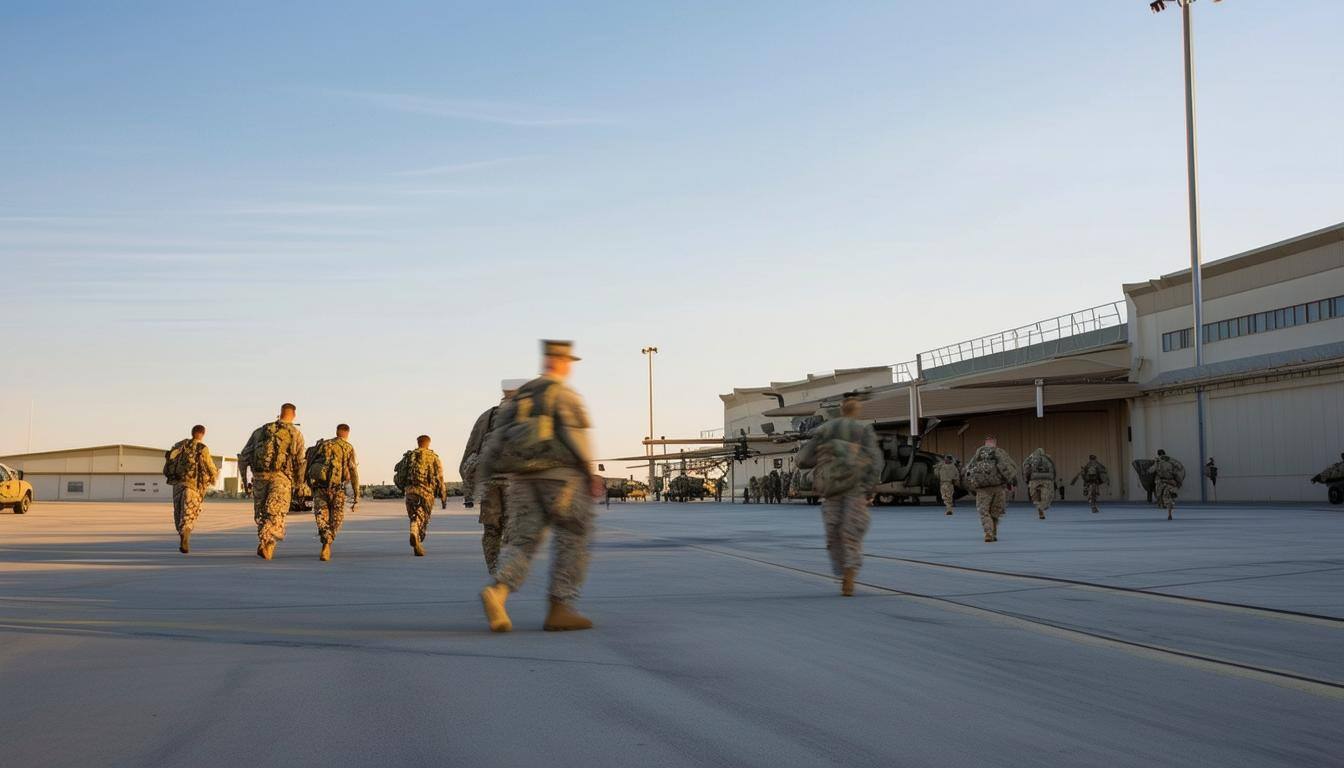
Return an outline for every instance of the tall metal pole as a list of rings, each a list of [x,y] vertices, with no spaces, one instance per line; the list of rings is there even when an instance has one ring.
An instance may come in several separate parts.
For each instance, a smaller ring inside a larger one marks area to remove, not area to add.
[[[1188,196],[1193,319],[1193,342],[1196,368],[1204,364],[1203,351],[1201,234],[1198,199],[1195,78],[1191,24],[1191,0],[1181,0],[1185,88],[1187,169],[1188,175]],[[1205,429],[1205,394],[1202,387],[1196,386],[1196,407],[1200,476],[1200,503],[1207,503],[1207,488],[1203,478],[1203,467],[1207,461]]]
[[[648,433],[651,440],[654,435],[653,406],[653,355],[659,351],[656,347],[650,346],[640,350],[648,357],[648,382],[649,404],[649,429]],[[648,478],[649,491],[654,493],[655,467],[655,462],[653,458],[653,446],[648,446],[649,457]]]

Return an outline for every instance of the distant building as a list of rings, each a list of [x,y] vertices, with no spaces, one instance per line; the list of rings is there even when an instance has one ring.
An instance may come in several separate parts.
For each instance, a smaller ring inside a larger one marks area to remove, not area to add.
[[[120,444],[113,445],[1,456],[0,462],[24,472],[25,479],[32,484],[37,501],[112,501],[171,500],[171,488],[166,482],[162,473],[166,448],[158,448]],[[215,490],[238,491],[237,458],[214,456],[214,461],[221,474]]]

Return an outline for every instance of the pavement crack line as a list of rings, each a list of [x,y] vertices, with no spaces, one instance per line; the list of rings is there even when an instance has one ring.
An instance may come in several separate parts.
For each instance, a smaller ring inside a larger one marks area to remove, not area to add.
[[[1122,638],[1093,631],[1060,625],[1041,618],[987,608],[942,597],[906,591],[867,582],[855,582],[861,586],[887,593],[899,595],[939,607],[982,617],[988,617],[1039,633],[1067,640],[1122,650],[1137,656],[1224,675],[1230,675],[1295,690],[1324,698],[1344,700],[1344,683],[1310,677],[1287,671],[1257,666],[1221,658]],[[837,578],[829,574],[767,560],[749,555],[692,544],[681,544],[689,549],[741,560],[834,582]]]

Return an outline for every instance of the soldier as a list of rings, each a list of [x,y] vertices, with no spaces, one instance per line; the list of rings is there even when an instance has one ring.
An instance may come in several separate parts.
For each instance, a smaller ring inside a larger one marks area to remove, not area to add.
[[[940,483],[940,495],[946,509],[946,515],[953,515],[955,493],[955,484],[960,476],[960,470],[956,467],[952,455],[945,455],[942,461],[934,467],[934,473]]]
[[[748,485],[750,490],[749,497],[757,503],[761,503],[761,488],[759,478],[754,476],[750,478]]]
[[[1168,520],[1172,520],[1177,491],[1182,487],[1185,476],[1185,470],[1182,463],[1168,456],[1164,450],[1159,449],[1151,470],[1154,480],[1154,488],[1158,501],[1158,505],[1165,508],[1168,513]]]
[[[862,402],[856,397],[846,397],[841,404],[841,417],[824,423],[798,453],[795,464],[801,468],[816,468],[814,479],[817,488],[824,496],[822,515],[833,573],[842,578],[842,596],[853,596],[855,580],[862,564],[862,544],[871,519],[869,508],[872,500],[872,490],[878,480],[883,458],[873,426],[858,421]]]
[[[742,492],[743,501],[743,505],[751,503],[750,487],[750,483],[746,484],[748,485],[744,485]]]
[[[769,486],[770,500],[772,504],[777,504],[782,502],[781,485],[780,473],[776,470],[772,470],[768,476]]]
[[[337,424],[335,438],[319,440],[307,453],[305,476],[313,494],[313,510],[321,546],[319,561],[330,561],[331,547],[343,523],[346,494],[346,483],[350,485],[351,513],[356,511],[360,495],[360,488],[355,450],[348,440],[350,429],[349,424]]]
[[[435,498],[447,499],[441,460],[436,453],[430,449],[431,437],[421,434],[417,439],[417,448],[406,452],[394,469],[394,482],[404,490],[406,509],[409,521],[409,542],[415,556],[423,557],[426,553],[422,545],[432,516],[432,506]]]
[[[290,403],[284,403],[276,421],[264,425],[254,430],[238,457],[239,462],[240,482],[252,492],[254,504],[254,521],[257,525],[259,545],[257,551],[258,556],[267,560],[272,559],[276,543],[284,539],[286,515],[290,506],[292,489],[304,483],[304,436],[293,423],[297,407]],[[248,469],[253,473],[253,482],[248,484]]]
[[[501,545],[506,509],[506,492],[508,481],[506,476],[500,475],[490,478],[477,478],[476,468],[486,440],[498,421],[498,414],[503,405],[511,398],[526,381],[521,379],[506,379],[501,382],[502,397],[499,404],[488,409],[478,417],[470,434],[459,469],[463,482],[464,503],[469,509],[473,506],[478,480],[483,480],[485,484],[478,521],[483,526],[482,543],[483,554],[488,571],[493,577],[496,570]]]
[[[1036,448],[1022,464],[1022,473],[1028,484],[1028,496],[1038,510],[1039,519],[1045,520],[1045,512],[1049,509],[1055,492],[1056,468],[1052,458],[1041,448]]]
[[[189,553],[190,534],[199,515],[206,491],[214,485],[218,478],[218,473],[208,448],[203,442],[205,427],[199,424],[192,427],[191,437],[177,442],[165,455],[165,478],[173,487],[173,513],[175,526],[180,538],[179,549],[182,554]]]
[[[1018,471],[1017,466],[1007,452],[997,446],[997,439],[991,434],[966,465],[964,481],[967,488],[975,493],[977,511],[981,519],[985,542],[996,542],[999,521],[1005,510],[1007,497],[1017,479]]]
[[[490,434],[477,469],[484,477],[503,472],[510,475],[507,504],[509,517],[495,581],[480,592],[483,605],[492,632],[508,632],[513,627],[505,606],[510,593],[522,587],[546,528],[553,528],[553,550],[549,589],[550,608],[542,628],[548,631],[586,630],[594,624],[572,608],[585,578],[595,509],[594,500],[605,495],[604,481],[593,473],[587,436],[591,425],[581,397],[565,384],[575,360],[570,341],[542,340],[543,375],[522,386],[499,413],[499,426]]]
[[[1097,502],[1101,486],[1109,482],[1107,469],[1097,458],[1096,454],[1090,454],[1088,462],[1081,468],[1070,484],[1076,484],[1081,477],[1084,483],[1084,495],[1089,501],[1092,513],[1099,513]]]

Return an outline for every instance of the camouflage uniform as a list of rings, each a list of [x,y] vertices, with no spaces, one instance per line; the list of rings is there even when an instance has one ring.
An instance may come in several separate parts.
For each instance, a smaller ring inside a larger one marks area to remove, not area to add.
[[[252,491],[254,506],[254,521],[258,530],[258,541],[263,545],[273,544],[284,539],[286,518],[294,485],[303,485],[304,461],[304,437],[291,422],[275,421],[276,428],[289,432],[289,449],[278,458],[278,468],[268,468],[259,466],[262,457],[256,454],[262,447],[264,432],[270,425],[264,425],[253,432],[239,455],[240,466],[248,466],[253,472]]]
[[[965,470],[968,486],[976,485],[970,481],[974,465],[980,462],[987,462],[996,466],[998,480],[973,488],[975,494],[976,506],[987,542],[996,541],[999,522],[1006,509],[1007,497],[1007,486],[1016,483],[1018,473],[1017,466],[1006,451],[998,447],[982,446],[967,464]]]
[[[429,476],[425,478],[410,477],[408,486],[404,489],[406,510],[408,515],[410,532],[421,542],[425,541],[435,498],[446,498],[446,488],[443,477],[443,467],[437,453],[428,448],[417,448],[412,452],[428,454],[425,460],[429,468]],[[407,457],[408,463],[412,459]]]
[[[1100,495],[1101,486],[1108,480],[1108,473],[1105,466],[1095,458],[1091,458],[1080,470],[1070,484],[1076,484],[1080,478],[1084,483],[1084,497],[1088,500],[1093,513],[1099,513],[1097,502]]]
[[[1173,515],[1177,493],[1182,484],[1184,469],[1181,463],[1164,454],[1157,457],[1151,470],[1154,478],[1154,488],[1157,498],[1158,506],[1167,510],[1170,520]]]
[[[827,456],[819,456],[822,447],[835,440],[858,444],[862,455],[867,455],[866,470],[855,487],[825,497],[822,506],[822,518],[826,537],[827,549],[835,575],[857,574],[862,564],[862,543],[870,523],[869,499],[878,479],[884,459],[872,426],[852,418],[842,417],[824,423],[798,453],[795,463],[801,468],[812,468],[827,460]]]
[[[760,480],[756,477],[751,477],[748,485],[750,492],[750,498],[753,499],[757,503],[761,503],[761,485]]]
[[[940,483],[940,494],[948,515],[952,514],[955,500],[955,485],[960,476],[960,472],[956,465],[949,461],[940,461],[934,468],[934,473]]]
[[[338,481],[327,487],[312,486],[313,498],[313,510],[320,541],[326,543],[333,542],[343,523],[346,499],[345,487],[348,482],[354,496],[358,500],[359,486],[357,460],[354,448],[349,442],[338,436],[322,442],[336,445],[341,465],[332,471],[332,478]]]
[[[506,447],[511,451],[524,446],[508,445],[508,427],[529,418],[549,418],[554,441],[563,448],[551,456],[563,465],[511,474],[505,497],[507,517],[495,578],[497,582],[516,592],[524,583],[547,527],[552,528],[553,538],[549,594],[553,603],[568,604],[577,599],[587,571],[589,542],[594,528],[595,508],[590,489],[592,464],[587,444],[587,431],[592,427],[581,397],[558,378],[543,375],[522,386],[514,397],[504,404],[496,417],[498,426],[490,431],[477,469],[489,476]],[[520,403],[526,403],[526,412],[520,413]]]
[[[208,448],[203,442],[189,438],[178,442],[169,450],[170,454],[180,450],[194,450],[195,454],[190,463],[187,476],[179,483],[173,484],[173,511],[175,527],[178,534],[191,533],[202,508],[205,492],[215,484],[218,478],[218,473]]]
[[[477,521],[483,526],[482,549],[485,562],[491,576],[496,573],[506,519],[508,478],[499,475],[486,479]],[[501,405],[492,407],[481,414],[476,421],[470,434],[459,470],[463,480],[463,494],[467,500],[475,499],[478,480],[476,469],[484,445],[494,427],[505,399],[501,401]]]
[[[1028,484],[1028,497],[1037,508],[1040,519],[1045,519],[1045,512],[1049,509],[1055,493],[1056,468],[1052,458],[1042,448],[1036,448],[1022,464],[1022,473]]]

